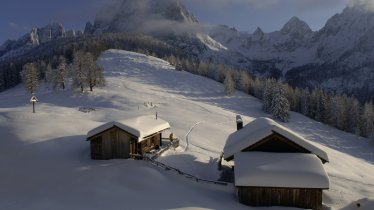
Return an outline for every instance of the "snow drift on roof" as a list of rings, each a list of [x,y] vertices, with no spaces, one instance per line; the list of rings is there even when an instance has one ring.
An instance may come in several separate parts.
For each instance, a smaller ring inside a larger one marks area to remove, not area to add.
[[[298,188],[306,188],[329,189],[329,179],[320,160],[314,154],[296,153],[278,153],[256,152],[244,152],[235,154],[235,186],[262,187]]]
[[[240,152],[244,149],[262,140],[275,132],[283,136],[314,154],[323,160],[327,162],[329,161],[327,153],[315,146],[310,143],[305,139],[296,133],[285,127],[268,118],[257,118],[240,130],[234,133],[229,136],[224,149],[224,158],[228,159],[236,153]]]
[[[156,120],[154,116],[140,116],[142,117],[138,117],[130,119],[119,121],[115,121],[106,123],[88,132],[87,137],[88,138],[98,134],[115,126],[137,137],[139,141],[143,140],[143,138],[156,133],[170,128],[170,126],[168,122],[159,118],[157,119]]]

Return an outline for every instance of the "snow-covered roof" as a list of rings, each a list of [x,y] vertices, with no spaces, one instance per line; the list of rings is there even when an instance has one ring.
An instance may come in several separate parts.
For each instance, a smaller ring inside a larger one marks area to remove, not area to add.
[[[140,116],[142,117],[138,117],[120,121],[115,121],[106,123],[88,132],[87,137],[87,139],[98,134],[111,128],[115,126],[133,135],[138,138],[139,141],[142,141],[145,137],[170,128],[170,126],[168,122],[159,118],[157,119],[153,116]]]
[[[308,188],[329,189],[329,178],[320,160],[314,154],[298,153],[278,153],[256,152],[243,152],[235,154],[235,186],[262,187],[296,188]]]
[[[326,152],[308,142],[308,141],[298,134],[268,118],[257,118],[250,123],[245,126],[240,130],[234,133],[229,136],[224,149],[224,158],[229,159],[235,155],[233,154],[240,152],[244,149],[256,143],[273,134],[273,133],[277,133],[283,136],[312,153],[316,155],[323,160],[327,162],[329,161],[328,156]]]

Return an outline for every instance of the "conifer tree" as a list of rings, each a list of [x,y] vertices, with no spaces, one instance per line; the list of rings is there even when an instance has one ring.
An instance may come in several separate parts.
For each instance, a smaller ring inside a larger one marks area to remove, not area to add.
[[[361,117],[361,126],[362,124],[361,130],[363,136],[366,137],[374,139],[374,109],[373,104],[372,102],[368,102],[364,104],[364,105]]]
[[[84,52],[80,51],[74,53],[73,66],[73,75],[72,73],[73,79],[73,85],[75,88],[79,88],[81,92],[83,92],[86,85],[87,75],[88,71],[88,67],[84,65],[85,56]]]
[[[103,69],[99,66],[96,63],[94,56],[90,53],[86,53],[84,63],[87,69],[88,67],[87,73],[86,82],[90,89],[90,91],[93,91],[93,88],[97,86],[100,86],[105,85],[105,79],[103,73]]]
[[[300,101],[300,110],[303,115],[307,116],[309,112],[309,108],[310,100],[309,102],[310,94],[310,93],[308,89],[306,88],[302,90]]]
[[[266,79],[264,87],[262,101],[263,99],[263,110],[266,112],[270,113],[272,112],[273,100],[275,96],[275,88],[276,84],[274,80],[272,79]]]
[[[39,81],[40,73],[37,67],[36,63],[27,63],[27,64],[23,66],[23,69],[20,74],[22,81],[24,84],[28,92],[32,94],[36,92],[36,91],[39,86]]]
[[[290,108],[289,103],[287,99],[285,94],[285,90],[284,86],[281,82],[277,82],[279,83],[276,83],[274,94],[274,97],[272,101],[271,112],[273,115],[273,117],[283,122],[288,122],[289,118],[289,114]]]
[[[64,90],[65,89],[69,74],[68,73],[68,66],[65,57],[61,56],[60,56],[59,60],[59,64],[56,70],[56,84],[54,85],[58,86]]]
[[[53,88],[53,87],[55,83],[55,72],[52,68],[51,64],[48,64],[46,68],[45,76],[45,80],[47,84],[50,87],[48,88]]]

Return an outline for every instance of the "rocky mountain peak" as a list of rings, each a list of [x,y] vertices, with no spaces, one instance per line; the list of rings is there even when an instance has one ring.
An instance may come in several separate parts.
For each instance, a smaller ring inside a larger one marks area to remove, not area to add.
[[[178,23],[191,24],[198,23],[198,21],[186,8],[179,0],[139,0],[135,1],[131,0],[119,0],[114,3],[109,4],[99,11],[95,19],[94,26],[94,33],[109,32],[140,32],[155,31],[161,29],[165,29],[173,23]]]
[[[261,28],[259,27],[257,27],[257,28],[253,34],[252,37],[254,40],[259,40],[264,39],[262,38],[266,35],[265,34]]]
[[[306,22],[305,22],[301,20],[297,17],[292,17],[283,27],[281,30],[281,31],[283,34],[287,34],[294,35],[292,34],[303,35],[312,33],[312,31]]]

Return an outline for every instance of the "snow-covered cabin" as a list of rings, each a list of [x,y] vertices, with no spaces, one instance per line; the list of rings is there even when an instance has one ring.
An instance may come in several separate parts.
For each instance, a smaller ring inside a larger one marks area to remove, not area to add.
[[[159,118],[156,119],[154,116],[142,116],[140,117],[134,118],[121,121],[109,122],[102,125],[88,132],[87,137],[87,141],[90,141],[91,147],[91,158],[100,160],[105,159],[125,158],[135,157],[142,155],[154,149],[156,149],[162,146],[162,132],[170,128],[169,123]]]
[[[230,135],[227,140],[224,149],[224,159],[228,161],[233,160],[235,154],[239,152],[250,151],[272,152],[293,153],[311,153],[316,155],[324,163],[329,161],[327,154],[322,150],[298,134],[268,118],[257,118],[236,132]]]
[[[285,206],[314,209],[322,209],[322,191],[329,188],[329,179],[322,164],[328,162],[328,156],[325,152],[310,142],[294,132],[270,119],[266,118],[258,118],[253,121],[229,136],[224,149],[224,159],[228,161],[234,160],[235,164],[234,170],[235,182],[238,192],[239,201],[244,204],[252,206]]]

